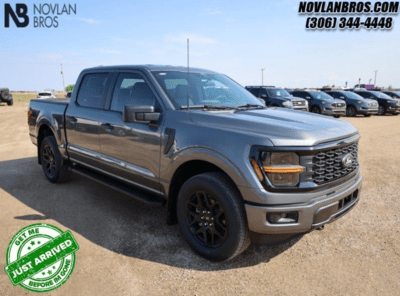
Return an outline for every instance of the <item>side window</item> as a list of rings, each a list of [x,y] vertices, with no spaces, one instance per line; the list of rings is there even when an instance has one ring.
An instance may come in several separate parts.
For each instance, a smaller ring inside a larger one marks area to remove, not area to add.
[[[114,89],[111,105],[111,110],[116,111],[122,112],[125,105],[132,105],[130,106],[141,105],[154,106],[157,112],[160,110],[159,106],[156,102],[156,98],[153,92],[140,74],[132,74],[124,73],[119,75]]]
[[[361,92],[357,92],[357,94],[358,94],[364,98],[369,98],[372,96],[368,94],[369,93]]]
[[[258,88],[254,88],[249,91],[255,96],[258,97],[260,96],[260,89]]]
[[[304,98],[307,96],[305,92],[294,92],[291,94],[295,97],[298,97],[306,99]]]
[[[98,73],[94,74],[89,74],[85,75],[80,86],[77,98],[77,102],[80,106],[93,108],[97,108],[99,109],[104,108],[105,98],[106,93],[110,79],[110,75],[107,73]]]
[[[269,97],[268,91],[264,88],[262,88],[260,93],[260,97],[262,95],[267,95],[265,96]]]

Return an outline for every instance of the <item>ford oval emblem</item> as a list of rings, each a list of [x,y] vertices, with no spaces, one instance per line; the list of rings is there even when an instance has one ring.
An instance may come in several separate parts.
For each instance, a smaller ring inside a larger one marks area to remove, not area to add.
[[[347,154],[342,157],[341,163],[342,167],[346,168],[351,166],[353,163],[354,158],[352,154],[350,153]]]

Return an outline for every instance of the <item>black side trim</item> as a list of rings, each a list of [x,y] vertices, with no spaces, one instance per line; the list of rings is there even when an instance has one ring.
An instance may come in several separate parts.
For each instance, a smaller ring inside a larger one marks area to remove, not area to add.
[[[167,154],[173,145],[175,138],[176,131],[175,129],[167,128],[165,130],[165,135],[169,136],[168,137],[167,143],[165,145],[164,150],[164,154]]]

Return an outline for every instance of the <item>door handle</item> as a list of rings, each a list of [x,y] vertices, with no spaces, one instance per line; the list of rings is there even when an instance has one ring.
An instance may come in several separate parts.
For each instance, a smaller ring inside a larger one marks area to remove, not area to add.
[[[113,128],[113,126],[109,123],[101,123],[101,125],[99,125],[107,131],[111,131]]]

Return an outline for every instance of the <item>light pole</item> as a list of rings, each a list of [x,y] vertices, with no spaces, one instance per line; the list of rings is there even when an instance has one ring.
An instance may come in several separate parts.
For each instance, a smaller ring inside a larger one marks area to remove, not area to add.
[[[359,84],[358,88],[360,88],[360,84],[361,78],[359,78]]]
[[[261,68],[262,76],[262,80],[261,78],[262,82],[262,87],[263,85],[263,72],[265,69],[266,68],[262,69]]]
[[[369,82],[370,85],[372,79],[370,79]]]
[[[61,62],[61,73],[63,81],[63,93],[65,90],[65,85],[64,74],[63,69],[63,65]]]
[[[376,84],[376,80],[377,72],[380,70],[376,70],[372,72],[375,72],[374,87],[377,85]]]

